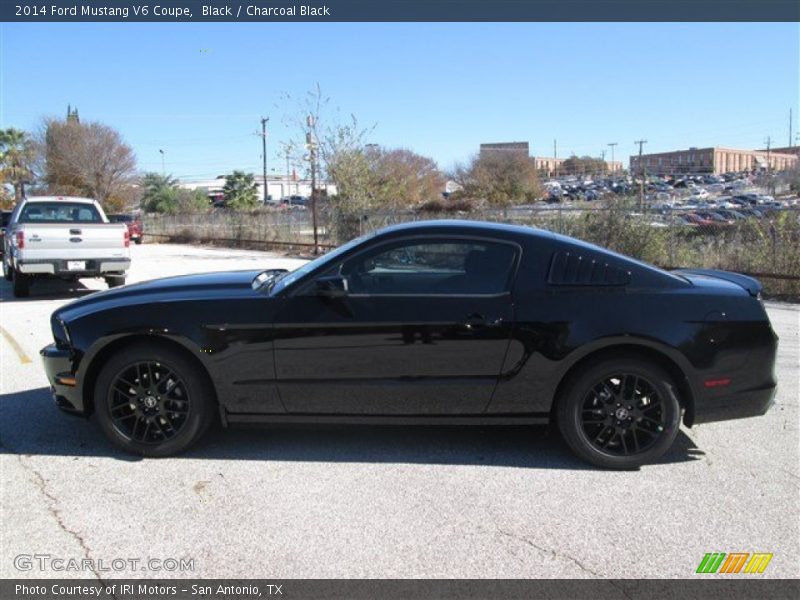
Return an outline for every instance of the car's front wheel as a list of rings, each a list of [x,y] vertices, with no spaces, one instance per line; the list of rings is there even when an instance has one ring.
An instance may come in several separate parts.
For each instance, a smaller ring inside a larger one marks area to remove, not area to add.
[[[155,457],[172,455],[184,451],[200,439],[211,424],[214,413],[214,395],[207,375],[202,368],[182,352],[165,346],[140,344],[123,350],[110,358],[101,370],[96,382],[94,399],[95,411],[101,429],[117,447],[132,453]]]
[[[681,411],[674,384],[669,374],[656,364],[634,358],[616,358],[593,363],[589,365],[569,381],[557,404],[557,422],[564,440],[578,456],[597,466],[615,469],[630,469],[656,460],[670,448],[679,430]]]

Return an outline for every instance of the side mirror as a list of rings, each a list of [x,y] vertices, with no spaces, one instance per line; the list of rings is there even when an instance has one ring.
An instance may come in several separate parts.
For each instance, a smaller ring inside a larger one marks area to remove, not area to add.
[[[315,287],[317,295],[332,298],[341,298],[348,295],[348,284],[347,279],[339,275],[331,275],[318,278],[315,282]]]

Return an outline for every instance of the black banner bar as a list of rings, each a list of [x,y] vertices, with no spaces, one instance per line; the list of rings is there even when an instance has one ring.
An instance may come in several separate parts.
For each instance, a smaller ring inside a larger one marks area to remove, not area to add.
[[[250,580],[124,580],[120,579],[0,580],[0,598],[7,600],[242,600],[268,599],[305,600],[351,600],[472,599],[511,600],[547,599],[596,600],[638,599],[649,600],[671,599],[678,600],[796,600],[800,595],[800,581],[759,579],[752,575],[744,574],[736,577],[700,576],[692,580],[641,580],[629,579],[607,580],[388,580],[280,580],[256,579]]]
[[[627,22],[648,21],[677,22],[755,22],[800,21],[800,3],[796,0],[322,0],[306,3],[277,0],[232,1],[224,0],[3,0],[0,4],[0,19],[4,22],[285,22],[293,21],[312,22],[401,22]]]

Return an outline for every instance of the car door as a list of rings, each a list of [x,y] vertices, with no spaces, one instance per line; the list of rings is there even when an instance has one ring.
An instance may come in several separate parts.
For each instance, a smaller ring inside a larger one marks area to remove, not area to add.
[[[492,240],[453,238],[431,239],[425,237],[386,242],[352,257],[319,275],[340,275],[348,290],[342,298],[319,295],[314,279],[290,295],[275,320],[275,356],[278,390],[288,413],[387,415],[437,415],[481,413],[489,403],[508,347],[513,318],[511,285],[520,251],[516,245]]]

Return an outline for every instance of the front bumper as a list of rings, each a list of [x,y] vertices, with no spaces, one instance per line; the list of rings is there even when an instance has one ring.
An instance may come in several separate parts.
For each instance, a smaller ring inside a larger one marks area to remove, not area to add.
[[[73,362],[70,350],[57,347],[56,344],[51,344],[41,349],[40,353],[48,380],[50,384],[51,393],[54,401],[58,407],[66,412],[74,414],[85,414],[85,409],[81,392],[76,380],[76,376],[73,370]]]

